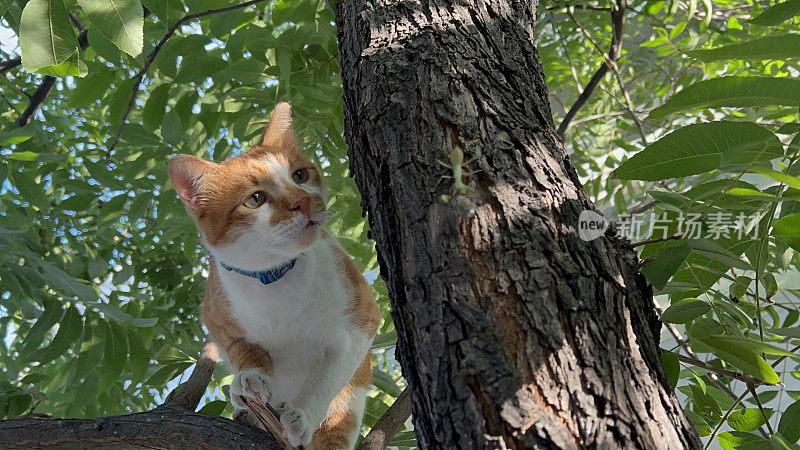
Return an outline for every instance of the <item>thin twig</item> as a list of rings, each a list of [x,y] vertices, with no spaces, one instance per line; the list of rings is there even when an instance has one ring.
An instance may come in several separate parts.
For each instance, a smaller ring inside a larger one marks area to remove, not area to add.
[[[19,115],[20,113],[12,102],[1,92],[0,93],[0,98],[1,96],[15,112],[15,113]]]
[[[612,46],[607,54],[594,39],[585,27],[577,20],[572,12],[568,9],[566,13],[584,35],[595,48],[604,57],[604,64],[598,71],[604,67],[606,67],[601,76],[595,81],[599,84],[608,69],[612,70],[619,85],[625,99],[623,106],[627,111],[634,121],[640,134],[643,143],[648,143],[643,125],[635,112],[632,101],[625,87],[618,67],[617,62],[621,55],[624,22],[627,5],[626,0],[619,0],[618,8],[611,11],[612,21]],[[615,39],[619,41],[616,49],[613,45]],[[566,131],[566,127],[564,127],[564,134]]]
[[[774,431],[769,421],[770,418],[767,415],[764,409],[763,405],[758,396],[755,386],[751,383],[747,383],[747,387],[756,403],[764,419],[770,434],[774,434]]]
[[[778,385],[776,384],[763,381],[747,375],[720,368],[709,364],[698,359],[682,355],[678,353],[672,353],[674,355],[678,358],[678,360],[688,364],[708,370],[717,374],[723,376],[754,385]],[[665,353],[671,353],[667,350],[662,348],[661,351]]]
[[[549,11],[560,10],[566,8],[580,9],[596,11],[609,11],[612,9],[608,7],[597,6],[593,5],[551,5],[544,8]]]
[[[297,449],[303,449],[303,446],[293,447],[283,435],[283,428],[281,424],[276,411],[268,404],[262,404],[258,402],[250,401],[245,397],[240,398],[249,410],[254,414],[265,430],[275,437],[284,448],[292,450]]]
[[[741,402],[748,392],[749,391],[745,391],[738,397],[731,408],[729,409],[715,428],[709,438],[709,439],[704,447],[704,450],[707,450],[711,444],[724,423],[725,423],[730,415],[734,410]]]
[[[356,450],[384,450],[411,414],[410,390],[406,387],[380,419],[376,423],[359,445]]]
[[[575,117],[578,113],[586,104],[610,68],[621,55],[625,9],[624,8],[611,11],[612,32],[612,36],[608,54],[601,49],[600,52],[604,57],[604,61],[597,70],[581,93],[560,123],[557,131],[558,135],[564,138],[569,127]],[[583,28],[574,20],[574,16],[568,8],[567,13],[579,27]],[[593,39],[590,40],[595,44]]]
[[[663,242],[682,238],[683,235],[680,232],[675,234],[661,238],[655,238],[630,244],[629,247],[634,248],[652,243]]]
[[[265,1],[267,0],[251,0],[241,4],[215,9],[193,14],[186,15],[172,25],[162,39],[158,42],[149,55],[143,66],[132,79],[136,80],[133,86],[130,100],[126,110],[122,117],[121,123],[116,135],[112,143],[108,148],[105,154],[105,159],[109,158],[111,153],[117,145],[129,118],[136,100],[143,79],[152,63],[167,41],[177,30],[180,26],[192,20],[216,14],[245,8]]]

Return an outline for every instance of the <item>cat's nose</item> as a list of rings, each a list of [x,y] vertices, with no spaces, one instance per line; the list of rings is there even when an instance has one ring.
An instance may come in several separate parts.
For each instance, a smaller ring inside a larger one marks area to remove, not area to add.
[[[310,202],[310,196],[304,196],[295,202],[289,209],[293,211],[300,210],[303,215],[309,220],[311,219]]]

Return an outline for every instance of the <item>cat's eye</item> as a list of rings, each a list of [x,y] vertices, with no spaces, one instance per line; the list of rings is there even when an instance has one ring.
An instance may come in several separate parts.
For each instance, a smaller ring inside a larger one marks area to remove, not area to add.
[[[293,173],[292,178],[297,184],[301,184],[306,182],[307,180],[308,182],[309,174],[309,170],[307,169],[299,169]]]
[[[244,203],[245,206],[255,209],[261,206],[266,202],[267,198],[266,193],[262,191],[257,191],[250,196]]]

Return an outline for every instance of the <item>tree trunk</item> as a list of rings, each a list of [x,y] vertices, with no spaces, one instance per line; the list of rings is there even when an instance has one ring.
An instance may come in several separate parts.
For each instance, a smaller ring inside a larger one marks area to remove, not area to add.
[[[412,393],[414,423],[421,448],[697,448],[701,443],[666,381],[657,346],[660,325],[653,309],[651,290],[637,270],[638,255],[612,233],[587,243],[578,237],[578,215],[592,206],[554,130],[542,68],[534,43],[534,2],[491,1],[401,0],[393,1],[339,0],[337,18],[344,93],[345,126],[351,166],[378,249],[382,275],[388,284],[398,336],[397,354]],[[453,171],[441,165],[456,145],[464,149],[465,157],[478,156],[467,168],[480,171],[466,178],[474,191],[445,202],[441,194],[452,194]]]

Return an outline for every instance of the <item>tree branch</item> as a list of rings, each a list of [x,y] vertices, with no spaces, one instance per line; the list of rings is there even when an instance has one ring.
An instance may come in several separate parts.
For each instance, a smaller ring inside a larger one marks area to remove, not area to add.
[[[23,113],[19,116],[15,122],[17,126],[22,127],[28,124],[41,106],[55,85],[56,78],[48,75],[46,75],[32,96],[27,107]]]
[[[410,392],[407,386],[380,419],[377,422],[357,448],[356,450],[384,450],[411,414]]]
[[[207,388],[219,356],[219,351],[217,345],[213,342],[209,340],[204,345],[193,370],[188,380],[180,386],[183,388],[178,392],[168,397],[164,404],[170,406],[189,411],[195,411]]]
[[[62,419],[31,417],[0,421],[0,448],[9,449],[54,448],[231,448],[234,444],[238,448],[281,450],[281,446],[273,436],[251,426],[219,417],[166,407],[162,407],[152,411],[127,415],[82,419]]]
[[[621,55],[625,9],[624,7],[611,11],[612,33],[612,37],[608,53],[599,50],[604,57],[604,61],[594,74],[591,79],[560,123],[557,131],[558,135],[564,138],[571,123],[580,110],[584,107],[610,68],[614,65]],[[567,13],[581,29],[580,25],[575,21],[574,16],[568,9]]]
[[[8,59],[10,60],[0,62],[0,73],[4,73],[20,65],[21,65],[21,57],[14,57],[16,58]]]
[[[68,10],[68,14],[70,19],[78,29],[79,33],[77,38],[82,51],[89,47],[87,32],[88,34],[88,31],[83,25],[80,21],[72,12]]]
[[[117,145],[129,118],[136,100],[143,79],[152,63],[167,41],[177,30],[183,24],[192,20],[216,14],[244,8],[250,6],[267,1],[265,0],[251,0],[241,4],[215,9],[193,14],[186,15],[171,26],[163,38],[158,42],[149,55],[144,65],[132,79],[136,80],[133,86],[130,100],[126,110],[123,115],[119,129],[113,141],[105,153],[105,159],[109,158],[111,153]]]
[[[771,383],[743,374],[720,368],[709,364],[698,359],[682,355],[678,353],[670,352],[662,347],[661,351],[665,353],[671,353],[677,356],[678,360],[688,364],[708,370],[722,376],[728,377],[743,382],[747,384],[751,384],[755,386],[760,385],[776,385],[775,383]]]

